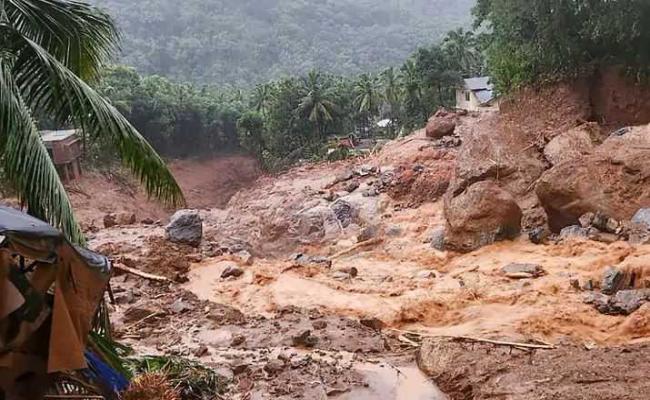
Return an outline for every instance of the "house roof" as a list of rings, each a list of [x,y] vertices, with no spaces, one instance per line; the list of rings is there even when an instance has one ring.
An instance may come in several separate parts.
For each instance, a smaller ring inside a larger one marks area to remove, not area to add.
[[[480,104],[484,104],[488,103],[494,99],[494,94],[493,90],[475,90],[473,92],[477,98]]]
[[[464,84],[466,89],[471,91],[482,90],[492,90],[493,86],[490,82],[490,77],[476,77],[472,78],[464,79]]]
[[[42,131],[41,134],[42,140],[45,142],[56,142],[60,141],[65,140],[77,134],[77,130],[71,129],[73,130],[66,130],[46,131]]]

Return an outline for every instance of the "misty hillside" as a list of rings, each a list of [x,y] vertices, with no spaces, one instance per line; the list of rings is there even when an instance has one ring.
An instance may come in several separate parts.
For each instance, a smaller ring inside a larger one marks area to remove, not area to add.
[[[401,63],[418,46],[435,42],[447,31],[471,23],[470,12],[474,0],[184,0],[90,0],[108,10],[117,20],[123,34],[123,55],[120,62],[136,66],[142,73],[157,73],[180,79],[208,83],[252,84],[287,74],[302,73],[315,67],[334,73],[352,74]]]

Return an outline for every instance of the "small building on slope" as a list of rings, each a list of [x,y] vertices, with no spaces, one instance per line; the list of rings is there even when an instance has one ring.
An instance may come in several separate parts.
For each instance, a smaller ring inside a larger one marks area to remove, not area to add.
[[[74,180],[81,175],[81,163],[82,149],[81,140],[78,135],[77,130],[69,130],[43,131],[41,133],[42,140],[57,170],[64,181]]]
[[[497,97],[493,86],[490,81],[490,77],[476,77],[474,78],[463,79],[463,85],[456,90],[456,108],[471,111],[476,111],[497,109],[498,107]]]

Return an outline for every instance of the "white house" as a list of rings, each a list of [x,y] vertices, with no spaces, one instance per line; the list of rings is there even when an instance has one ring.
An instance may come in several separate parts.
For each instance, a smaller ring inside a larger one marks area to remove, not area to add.
[[[473,78],[464,79],[462,87],[456,89],[456,108],[471,111],[476,111],[494,109],[498,107],[496,94],[492,85],[489,77],[477,77]]]

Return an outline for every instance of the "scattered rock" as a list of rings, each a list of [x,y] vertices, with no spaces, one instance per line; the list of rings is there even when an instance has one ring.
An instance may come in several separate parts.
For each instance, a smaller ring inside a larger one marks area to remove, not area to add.
[[[144,225],[152,225],[156,222],[152,219],[150,218],[146,218],[141,221],[141,223]]]
[[[437,276],[436,272],[431,270],[421,270],[423,271],[419,271],[416,275],[416,278],[424,280],[435,279]]]
[[[609,299],[609,310],[608,314],[621,315],[629,315],[641,307],[641,305],[650,299],[650,290],[646,289],[640,289],[636,290],[623,290],[619,291]]]
[[[355,180],[354,180],[345,185],[344,190],[349,193],[351,193],[358,189],[360,186],[360,185],[359,181]]]
[[[602,281],[601,286],[601,290],[603,294],[611,295],[622,289],[625,282],[625,274],[621,271],[613,267],[610,267],[605,270]]]
[[[167,237],[171,242],[190,245],[196,247],[200,244],[203,232],[202,220],[197,210],[178,210],[171,218],[170,223],[165,227],[166,231]]]
[[[236,346],[240,346],[242,344],[246,341],[246,337],[245,336],[240,334],[233,335],[231,345],[231,346],[236,347]]]
[[[580,283],[579,279],[575,278],[571,278],[573,279],[570,279],[570,286],[577,291],[579,291],[581,290]]]
[[[592,215],[591,220],[591,226],[592,226],[600,231],[608,233],[617,233],[620,227],[620,222],[602,213],[598,212],[596,213],[588,213]]]
[[[358,276],[358,270],[356,267],[350,266],[345,266],[347,267],[342,267],[337,269],[334,273],[335,276],[338,272],[338,274],[343,274],[347,280],[348,277],[349,278],[353,278],[357,276]]]
[[[193,356],[200,358],[209,354],[209,350],[207,346],[203,345],[202,345],[196,349],[195,350],[193,354],[195,355]]]
[[[349,202],[339,199],[332,204],[331,208],[335,215],[338,220],[344,228],[348,226],[353,222],[354,218],[354,211],[352,206]]]
[[[458,196],[445,202],[445,214],[447,225],[445,247],[454,250],[465,252],[471,251],[500,240],[513,239],[520,234],[521,228],[522,212],[512,195],[499,187],[496,183],[489,181],[483,181],[470,186],[467,190]]]
[[[557,136],[550,141],[544,149],[544,156],[552,165],[556,165],[566,161],[574,160],[584,155],[591,154],[595,148],[592,140],[592,136],[596,136],[591,132],[598,129],[598,124],[586,124],[572,129]]]
[[[536,278],[541,276],[545,274],[544,269],[540,265],[527,263],[512,263],[507,265],[502,268],[502,272],[508,277],[514,279],[519,279]]]
[[[243,269],[242,269],[236,265],[232,264],[227,266],[222,273],[221,276],[222,279],[226,279],[231,277],[235,277],[236,278],[241,277],[244,273]]]
[[[589,233],[589,229],[577,225],[574,225],[563,228],[560,232],[560,239],[581,238],[587,238]]]
[[[311,348],[315,346],[318,342],[318,338],[312,335],[310,330],[305,330],[297,335],[292,337],[292,342],[294,346],[297,346]]]
[[[438,227],[433,230],[430,234],[430,241],[431,247],[439,251],[445,251],[445,245],[446,229],[443,227]]]
[[[331,269],[332,265],[332,261],[328,258],[323,256],[313,256],[302,254],[296,254],[291,256],[291,260],[295,266],[306,267],[315,267]]]
[[[644,225],[646,228],[650,230],[650,208],[642,208],[644,209],[639,209],[632,218],[632,222],[637,224]]]
[[[245,250],[242,250],[238,252],[237,251],[236,255],[243,264],[249,266],[253,265],[254,260],[253,256],[249,252]]]
[[[456,128],[456,115],[443,109],[439,109],[429,120],[426,126],[426,136],[430,138],[437,139],[447,136],[453,135]]]
[[[376,331],[380,331],[385,327],[385,323],[379,319],[374,317],[372,318],[365,318],[360,320],[360,324]]]
[[[326,328],[328,324],[327,323],[326,321],[322,320],[317,320],[312,323],[313,328],[317,330],[322,330]]]
[[[116,217],[117,224],[123,226],[128,225],[132,225],[136,223],[137,219],[136,215],[132,213],[118,213]]]
[[[385,235],[389,237],[397,237],[402,235],[403,231],[403,229],[398,225],[390,225],[386,227],[385,231]]]
[[[597,230],[590,230],[588,236],[588,238],[591,240],[608,244],[610,244],[620,240],[619,236],[613,233],[601,232]]]
[[[534,244],[543,244],[549,236],[549,232],[543,227],[537,227],[532,229],[528,232],[528,234],[529,240]]]
[[[193,309],[193,307],[188,303],[187,303],[181,299],[177,299],[176,301],[169,306],[169,310],[174,313],[176,314],[180,314]]]
[[[103,224],[105,228],[110,228],[118,225],[117,220],[115,215],[111,214],[106,214],[103,219]]]
[[[244,363],[240,361],[235,361],[231,366],[232,372],[236,375],[240,375],[246,372],[250,369],[250,365],[246,363]]]
[[[362,229],[358,236],[357,237],[357,242],[364,242],[374,238],[378,235],[379,231],[379,228],[375,225],[371,225]]]
[[[590,293],[584,297],[584,302],[587,304],[591,304],[601,313],[609,315],[629,315],[641,307],[646,302],[650,300],[650,289],[637,289],[635,290],[623,290],[619,291],[614,295],[610,297],[606,295],[598,293]]]
[[[277,359],[273,359],[268,362],[263,368],[265,372],[266,372],[270,375],[276,375],[280,373],[285,369],[285,365],[284,361]]]

